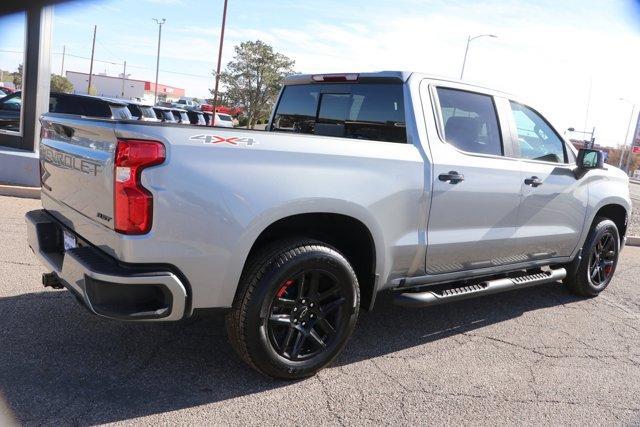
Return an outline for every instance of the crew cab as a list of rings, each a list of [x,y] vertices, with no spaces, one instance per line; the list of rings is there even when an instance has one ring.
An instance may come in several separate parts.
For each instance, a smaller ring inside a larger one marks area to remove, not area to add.
[[[132,321],[178,321],[204,309],[225,309],[229,339],[240,356],[256,370],[273,377],[293,379],[312,375],[335,359],[352,333],[360,310],[372,310],[378,293],[387,290],[400,307],[425,307],[559,280],[579,296],[596,296],[611,283],[625,235],[631,207],[627,175],[604,162],[600,150],[575,150],[537,109],[516,96],[473,85],[410,72],[368,73],[297,75],[287,78],[265,132],[119,120],[90,119],[73,115],[47,114],[42,119],[41,160],[43,209],[27,213],[29,244],[48,270],[43,277],[44,286],[69,289],[94,314],[107,318]]]

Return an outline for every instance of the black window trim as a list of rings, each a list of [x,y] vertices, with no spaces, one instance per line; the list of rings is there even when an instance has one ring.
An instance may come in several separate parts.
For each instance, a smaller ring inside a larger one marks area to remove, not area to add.
[[[438,137],[440,142],[451,147],[461,154],[472,156],[477,156],[498,159],[513,159],[508,153],[506,142],[511,135],[505,135],[501,118],[500,109],[494,94],[471,89],[466,87],[459,87],[438,83],[429,84],[429,91],[431,96],[434,101],[434,112]],[[442,109],[438,92],[438,88],[460,91],[490,97],[493,104],[500,140],[502,154],[500,155],[472,152],[463,150],[446,141],[444,130],[444,120],[442,114]]]

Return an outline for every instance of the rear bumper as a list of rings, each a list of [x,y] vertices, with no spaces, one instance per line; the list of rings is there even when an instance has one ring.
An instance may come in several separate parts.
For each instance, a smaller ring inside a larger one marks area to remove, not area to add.
[[[96,315],[119,320],[144,321],[175,321],[184,318],[187,305],[187,288],[177,275],[168,270],[146,265],[123,265],[96,248],[87,244],[77,235],[79,246],[65,251],[63,245],[63,231],[65,227],[44,210],[29,211],[25,217],[28,230],[28,243],[41,262],[55,273],[61,284],[74,293],[83,304]]]

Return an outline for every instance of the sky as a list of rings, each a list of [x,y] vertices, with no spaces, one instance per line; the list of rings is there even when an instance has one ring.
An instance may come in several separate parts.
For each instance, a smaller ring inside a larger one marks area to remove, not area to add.
[[[545,114],[560,132],[569,127],[590,131],[595,125],[597,142],[604,145],[618,145],[624,141],[631,112],[631,103],[640,104],[640,0],[566,0],[562,1],[466,0],[366,0],[359,1],[229,0],[223,64],[232,58],[234,45],[247,40],[262,40],[296,61],[296,71],[307,73],[400,70],[418,71],[450,78],[459,78],[467,37],[482,34],[496,34],[498,38],[480,38],[471,42],[464,76],[467,81],[516,94]],[[98,25],[94,71],[115,75],[122,73],[124,60],[131,78],[154,81],[158,26],[151,18],[164,18],[159,83],[185,88],[188,96],[206,97],[214,82],[212,72],[216,65],[223,0],[105,0],[66,3],[55,7],[51,62],[53,72],[61,73],[63,45],[66,51],[64,70],[88,72],[93,26]],[[15,68],[21,60],[23,22],[20,17],[0,18],[0,68]]]

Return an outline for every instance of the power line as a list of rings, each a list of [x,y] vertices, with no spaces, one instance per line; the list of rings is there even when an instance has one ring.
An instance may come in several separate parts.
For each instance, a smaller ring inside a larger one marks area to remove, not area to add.
[[[170,74],[181,75],[191,77],[206,79],[210,79],[212,75],[201,75],[160,69],[161,72]],[[112,65],[117,66],[121,66],[125,63],[121,62],[117,62],[95,59],[94,58],[94,62],[98,62]],[[133,65],[127,63],[127,68],[134,68],[152,71],[155,69],[149,67]],[[91,58],[73,54],[66,52],[65,56],[81,59],[90,60]],[[21,51],[1,50],[0,49],[0,53],[18,53],[22,54],[25,52]],[[51,55],[63,55],[63,52],[52,52]]]

